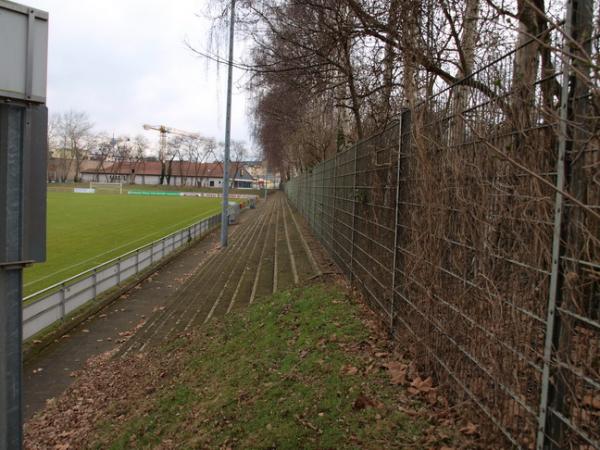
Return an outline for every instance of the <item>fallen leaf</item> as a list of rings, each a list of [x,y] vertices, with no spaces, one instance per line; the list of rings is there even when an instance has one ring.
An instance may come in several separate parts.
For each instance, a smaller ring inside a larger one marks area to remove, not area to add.
[[[477,425],[476,425],[471,422],[469,422],[466,426],[462,427],[459,431],[466,435],[473,435],[477,434]]]
[[[412,382],[410,387],[420,393],[425,393],[429,392],[434,389],[432,386],[432,381],[431,377],[429,377],[424,380],[419,377],[416,377]]]
[[[354,366],[350,365],[346,365],[342,367],[342,373],[343,373],[347,375],[356,375],[358,372],[358,368]]]
[[[403,364],[399,362],[389,362],[384,365],[389,371],[391,379],[391,383],[397,385],[403,385],[406,381],[406,377],[407,365]]]
[[[595,409],[600,409],[600,395],[596,395],[588,394],[584,396],[583,401],[583,405],[586,406],[591,407]]]
[[[368,407],[383,408],[384,406],[382,403],[375,399],[371,399],[364,394],[362,392],[356,399],[353,404],[353,410],[362,410]]]

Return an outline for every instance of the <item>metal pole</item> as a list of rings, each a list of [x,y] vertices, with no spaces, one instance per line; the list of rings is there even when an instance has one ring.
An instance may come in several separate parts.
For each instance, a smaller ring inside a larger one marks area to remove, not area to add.
[[[331,201],[332,205],[332,213],[330,241],[329,245],[331,250],[333,254],[338,254],[335,250],[335,241],[336,217],[336,212],[337,182],[337,175],[338,157],[338,153],[336,152],[334,161],[333,174],[333,182],[332,197]]]
[[[2,239],[6,244],[5,248],[0,248],[0,260],[9,261],[0,265],[0,450],[20,449],[22,445],[22,374],[21,353],[22,331],[22,268],[23,202],[23,129],[25,117],[24,108],[7,106],[0,114],[0,231]]]
[[[228,208],[229,174],[230,145],[231,133],[231,119],[232,97],[232,86],[234,46],[234,33],[235,11],[235,0],[231,0],[229,46],[227,98],[225,144],[224,155],[223,178],[223,201],[221,223],[221,247],[224,248],[228,246]]]
[[[556,185],[557,189],[555,197],[554,222],[552,250],[551,275],[547,308],[544,353],[544,360],[541,384],[540,402],[538,418],[538,426],[536,442],[536,448],[540,450],[552,447],[546,438],[548,415],[548,408],[550,389],[550,379],[552,362],[553,342],[555,332],[557,305],[560,294],[560,257],[562,252],[561,243],[561,238],[563,231],[563,203],[564,199],[562,193],[565,186],[565,161],[566,147],[568,95],[569,91],[568,82],[569,69],[565,61],[564,67],[561,104],[560,113],[561,118],[559,136]],[[566,33],[568,37],[570,30],[569,21],[567,21]],[[569,15],[571,12],[572,2],[569,2]]]
[[[264,188],[264,195],[265,201],[267,198],[267,193],[268,173],[268,169],[267,167],[265,171]]]
[[[402,147],[402,139],[403,119],[405,112],[400,113],[398,128],[398,149],[396,173],[396,178],[395,215],[394,232],[393,251],[393,255],[391,289],[390,322],[390,334],[393,335],[394,327],[395,303],[395,294],[396,280],[398,245],[398,236],[399,214],[400,184]]]
[[[583,160],[573,161],[571,155],[577,154],[578,130],[584,129],[587,114],[585,106],[589,92],[585,81],[589,75],[589,67],[584,58],[591,53],[591,42],[593,10],[593,2],[589,0],[568,0],[564,30],[564,43],[559,131],[554,223],[552,247],[551,274],[547,310],[543,367],[540,396],[536,449],[560,449],[565,445],[564,422],[549,410],[565,414],[565,393],[568,389],[568,379],[558,372],[553,362],[553,355],[558,352],[567,353],[568,327],[559,313],[559,308],[562,302],[562,286],[564,282],[564,272],[571,269],[562,266],[561,259],[565,251],[565,244],[567,240],[571,246],[577,245],[579,231],[578,226],[583,219],[576,208],[569,208],[562,193],[566,190],[577,196],[578,188],[583,182],[582,177],[575,174],[576,168]]]
[[[0,270],[0,297],[4,297],[0,300],[0,325],[3,329],[0,345],[0,449],[20,449],[22,440],[21,420],[22,416],[22,380],[21,349],[22,331],[21,327],[22,317],[21,299],[22,295],[22,269],[19,265],[11,268],[5,267]]]
[[[357,184],[357,171],[358,167],[357,163],[358,155],[358,144],[354,144],[354,153],[353,176],[353,183],[351,187],[352,193],[351,192],[352,208],[352,216],[351,239],[351,248],[350,259],[349,272],[350,284],[352,285],[354,278],[354,260],[355,234],[356,218]]]

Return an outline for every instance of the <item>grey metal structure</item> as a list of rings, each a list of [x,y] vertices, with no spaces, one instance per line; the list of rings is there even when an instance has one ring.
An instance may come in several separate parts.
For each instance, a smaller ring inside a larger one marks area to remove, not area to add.
[[[21,352],[22,330],[22,268],[31,263],[45,260],[45,230],[47,142],[47,110],[45,106],[48,22],[48,13],[14,3],[0,0],[0,108],[0,450],[22,448],[22,371]]]
[[[0,59],[3,63],[0,73],[0,98],[7,98],[37,103],[45,103],[46,99],[47,57],[48,33],[48,13],[34,8],[8,1],[0,0]]]
[[[489,429],[499,432],[513,448],[559,449],[600,447],[600,185],[598,181],[600,129],[596,112],[600,82],[593,64],[600,51],[600,30],[591,22],[599,13],[590,0],[570,0],[565,27],[552,31],[549,39],[554,45],[549,57],[555,72],[538,73],[530,85],[520,85],[512,78],[515,58],[540,42],[534,39],[407,111],[383,131],[321,163],[285,184],[288,197],[305,218],[344,274],[349,277],[397,338],[414,343],[421,368],[434,374],[439,384],[452,387],[456,401],[469,400],[489,421]],[[552,89],[563,88],[560,96]]]
[[[220,222],[220,214],[216,214],[145,245],[130,251],[120,256],[46,288],[28,296],[23,301],[23,340],[28,339],[46,328],[61,320],[78,308],[96,299],[108,291],[126,282],[129,278],[142,272],[188,243],[205,235],[217,227]]]
[[[228,201],[229,185],[229,171],[230,155],[231,133],[231,119],[232,97],[232,87],[233,67],[234,47],[235,13],[235,0],[231,0],[231,5],[229,29],[229,47],[227,93],[225,142],[223,170],[223,196],[221,226],[221,245],[224,249],[228,244],[228,226],[229,222],[228,215],[229,205]]]
[[[236,202],[229,202],[228,223],[230,224],[234,224],[238,223],[239,218],[241,210],[240,204]]]

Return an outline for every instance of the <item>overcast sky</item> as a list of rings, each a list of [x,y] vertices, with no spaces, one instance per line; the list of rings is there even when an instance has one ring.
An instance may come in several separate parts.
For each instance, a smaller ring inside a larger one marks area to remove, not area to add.
[[[22,0],[27,4],[49,12],[50,18],[48,85],[48,107],[51,114],[72,109],[87,112],[97,131],[128,135],[144,134],[153,144],[158,141],[158,134],[141,129],[144,123],[155,125],[161,124],[198,133],[224,141],[226,86],[226,67],[222,67],[218,73],[215,67],[191,52],[185,45],[185,40],[205,50],[208,40],[209,21],[204,16],[208,0]],[[250,143],[245,96],[239,85],[241,74],[234,72],[234,87],[232,129],[232,138]],[[222,52],[226,55],[227,48],[223,45]]]

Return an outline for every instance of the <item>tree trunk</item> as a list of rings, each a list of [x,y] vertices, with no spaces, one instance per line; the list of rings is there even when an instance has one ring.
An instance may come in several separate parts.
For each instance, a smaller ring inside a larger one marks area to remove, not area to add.
[[[382,123],[378,126],[381,128],[385,127],[390,118],[393,110],[391,102],[391,97],[393,92],[394,72],[396,57],[396,51],[391,42],[387,42],[385,46],[385,54],[383,62],[384,66],[383,81],[384,86],[381,111]],[[388,16],[387,28],[388,28],[387,34],[391,39],[397,31],[399,20],[399,9],[400,4],[399,0],[391,0]]]
[[[351,101],[351,109],[354,119],[357,132],[357,139],[361,141],[364,135],[361,114],[361,103],[356,88],[355,80],[350,52],[351,50],[350,45],[351,47],[350,37],[348,37],[343,47],[343,53],[346,75]]]
[[[518,129],[524,129],[529,128],[532,118],[532,113],[535,100],[535,84],[539,59],[539,43],[531,40],[539,34],[538,22],[534,8],[529,0],[518,0],[519,34],[513,69],[512,85],[513,97],[511,108],[512,114],[513,126]],[[540,0],[542,11],[544,10],[543,0]]]
[[[470,76],[473,70],[475,54],[475,48],[477,40],[477,30],[479,6],[479,0],[466,0],[465,9],[463,31],[461,42],[461,50],[462,54],[461,69],[458,74],[458,79],[463,79]],[[451,143],[455,144],[459,144],[463,142],[465,134],[466,125],[464,121],[463,114],[467,107],[468,92],[470,88],[465,86],[459,85],[454,90],[455,100],[454,111],[455,115],[454,122],[454,129],[451,134]]]

